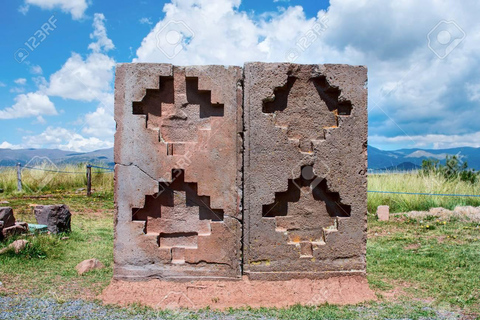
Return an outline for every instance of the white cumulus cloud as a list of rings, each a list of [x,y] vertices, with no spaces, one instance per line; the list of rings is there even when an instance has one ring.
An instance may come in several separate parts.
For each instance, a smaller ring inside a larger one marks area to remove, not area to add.
[[[15,83],[19,85],[25,85],[27,81],[27,79],[23,78],[17,78],[19,79],[15,79],[14,82]]]
[[[24,136],[22,139],[22,147],[27,148],[58,148],[56,149],[84,152],[99,149],[109,148],[113,146],[112,141],[106,141],[93,137],[85,137],[74,131],[59,127],[52,127],[50,126],[43,132],[37,135]]]
[[[95,52],[109,51],[115,47],[111,39],[108,38],[106,29],[105,24],[105,16],[101,13],[94,13],[94,23],[93,21],[94,31],[90,35],[90,39],[96,40],[87,47]]]
[[[50,76],[50,82],[46,94],[53,96],[58,96],[66,99],[70,99],[86,101],[98,100],[98,98],[103,92],[111,90],[111,83],[113,79],[113,67],[116,65],[114,59],[104,54],[98,53],[92,53],[84,60],[81,55],[72,52],[72,55],[66,62],[59,71]]]
[[[18,149],[21,147],[12,144],[6,141],[2,141],[4,142],[0,143],[0,149]]]
[[[101,100],[95,111],[86,114],[83,120],[84,125],[82,131],[86,135],[104,139],[108,141],[113,141],[113,136],[115,132],[115,122],[113,116],[114,103],[114,99],[113,94],[105,94]]]
[[[30,69],[30,72],[33,74],[37,75],[41,75],[43,72],[42,68],[40,67],[42,66],[36,65],[32,65]]]
[[[29,93],[18,95],[15,99],[15,104],[12,106],[0,111],[0,119],[9,119],[30,117],[34,116],[49,115],[57,115],[57,111],[54,105],[50,100],[48,96],[40,92]]]
[[[88,7],[88,3],[87,0],[25,0],[25,4],[19,8],[19,11],[25,15],[28,11],[30,5],[34,5],[44,9],[50,10],[58,8],[67,13],[71,14],[73,19],[77,20],[83,18],[85,11]]]
[[[480,108],[478,104],[480,76],[477,71],[480,67],[480,26],[476,13],[480,11],[480,2],[472,1],[461,5],[452,0],[441,1],[427,0],[420,3],[413,1],[392,2],[380,0],[331,0],[327,11],[320,11],[312,18],[307,18],[301,6],[290,6],[273,13],[258,15],[249,14],[239,9],[240,0],[173,0],[163,7],[164,16],[143,40],[134,62],[165,62],[181,65],[206,64],[227,64],[240,65],[248,61],[312,63],[343,63],[367,66],[369,71],[369,103],[370,135],[383,137],[414,136],[429,136],[430,146],[439,146],[444,136],[473,135],[480,130],[477,121]],[[436,34],[447,30],[456,45],[444,59],[438,59],[449,49],[441,43]],[[473,145],[472,140],[466,140],[464,144]],[[172,41],[171,35],[176,34],[177,41]]]
[[[423,148],[444,149],[468,146],[480,148],[480,131],[472,133],[457,135],[432,134],[408,136],[403,135],[399,136],[389,137],[374,135],[369,137],[369,143],[376,144],[390,144],[394,146],[401,146],[411,148]]]
[[[67,99],[71,99],[85,101],[101,100],[104,93],[112,91],[113,73],[113,69],[115,65],[115,60],[101,51],[108,51],[114,48],[114,44],[107,36],[106,28],[104,24],[105,18],[103,14],[95,14],[93,24],[94,30],[90,37],[95,41],[90,43],[89,47],[93,52],[88,55],[85,60],[80,54],[74,52],[61,69],[50,76],[49,86],[46,90],[47,95],[58,96]]]

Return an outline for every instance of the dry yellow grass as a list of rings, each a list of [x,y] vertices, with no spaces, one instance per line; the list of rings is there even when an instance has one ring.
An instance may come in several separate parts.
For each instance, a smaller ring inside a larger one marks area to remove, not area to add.
[[[87,182],[85,165],[68,165],[55,168],[45,168],[47,171],[22,168],[22,177],[23,193],[58,192],[80,188],[85,188]],[[92,168],[92,185],[95,190],[106,192],[113,192],[113,172],[107,171],[102,169]],[[4,167],[0,169],[0,189],[4,189],[4,193],[13,193],[17,192],[17,172],[16,168]]]
[[[469,182],[460,181],[460,179],[448,180],[440,175],[433,175],[426,176],[416,173],[400,173],[396,174],[370,174],[368,177],[368,190],[373,191],[386,191],[435,194],[451,194],[474,195],[480,195],[480,183],[473,184]],[[433,207],[442,207],[452,209],[456,206],[463,206],[467,205],[480,206],[480,197],[456,197],[442,196],[420,195],[403,195],[391,194],[369,193],[368,198],[368,206],[369,212],[375,212],[378,205],[389,205],[392,212],[402,212],[416,210],[427,210]]]

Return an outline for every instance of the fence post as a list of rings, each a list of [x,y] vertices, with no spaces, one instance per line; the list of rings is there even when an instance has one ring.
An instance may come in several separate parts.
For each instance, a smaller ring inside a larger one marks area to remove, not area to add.
[[[86,167],[87,187],[87,196],[91,196],[91,165],[87,165]]]
[[[17,189],[20,193],[22,190],[22,185],[21,168],[21,163],[17,163]]]

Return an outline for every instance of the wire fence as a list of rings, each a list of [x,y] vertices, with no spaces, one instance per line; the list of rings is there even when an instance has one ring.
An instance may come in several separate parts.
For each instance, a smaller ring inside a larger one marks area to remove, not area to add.
[[[21,166],[22,170],[25,169],[36,170],[41,171],[58,173],[71,174],[85,174],[85,171],[67,171],[47,169],[40,168],[27,166]],[[88,167],[106,170],[108,172],[113,172],[115,168],[111,167],[104,167],[92,165],[87,164],[86,167]],[[0,165],[0,168],[17,168],[18,165],[12,166],[10,166]]]
[[[440,196],[459,197],[480,197],[480,195],[457,194],[442,194],[428,193],[408,192],[385,191],[370,191],[369,189],[368,193],[372,193],[391,194],[410,195],[414,195],[433,196]]]
[[[86,171],[66,171],[58,169],[55,165],[52,165],[52,168],[33,167],[27,165],[23,166],[19,162],[16,166],[9,165],[11,166],[0,165],[0,172],[10,169],[10,170],[15,168],[17,172],[17,191],[22,191],[23,187],[22,180],[22,170],[29,170],[47,172],[55,174],[85,175],[87,180],[87,196],[91,196],[92,182],[92,168],[103,170],[104,171],[96,171],[93,173],[106,173],[113,172],[115,168],[109,167],[105,167],[88,164],[85,165]]]
[[[0,173],[2,168],[17,168],[18,173],[19,185],[19,191],[21,191],[21,170],[27,169],[30,170],[35,170],[55,173],[56,174],[86,174],[87,178],[87,195],[91,195],[91,179],[92,175],[91,170],[93,168],[97,169],[104,170],[104,172],[113,172],[115,168],[111,167],[104,167],[95,165],[87,164],[86,167],[86,171],[66,171],[51,169],[47,169],[28,166],[21,166],[19,163],[15,166],[10,166],[0,165]],[[387,191],[367,190],[368,193],[386,194],[407,195],[437,196],[446,197],[480,197],[480,195],[462,194],[442,194],[430,193],[408,192],[391,191]],[[98,173],[104,173],[102,172],[95,172]]]

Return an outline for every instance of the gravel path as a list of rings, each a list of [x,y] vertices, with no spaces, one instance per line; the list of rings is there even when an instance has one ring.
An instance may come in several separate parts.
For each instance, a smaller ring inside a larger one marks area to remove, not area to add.
[[[234,320],[236,319],[251,319],[270,320],[275,318],[269,318],[252,314],[247,311],[237,312],[233,315],[222,314],[213,312],[197,313],[185,311],[181,311],[155,312],[150,310],[135,309],[122,309],[80,300],[74,300],[62,303],[51,299],[46,299],[18,297],[0,297],[0,319],[79,319],[111,319],[113,320],[122,319],[200,319]]]
[[[52,299],[45,299],[22,297],[0,297],[0,319],[76,319],[155,319],[194,319],[201,320],[205,319],[222,320],[236,320],[245,319],[272,320],[277,319],[262,315],[257,312],[243,311],[239,311],[222,313],[211,311],[192,312],[182,311],[155,312],[150,309],[138,308],[123,309],[80,300],[67,301],[62,303]],[[358,319],[410,319],[410,317],[401,313],[392,317],[391,312],[388,317],[381,316],[383,307],[381,306],[373,307],[359,306],[353,307],[358,314]],[[475,317],[461,317],[459,313],[435,310],[429,307],[424,307],[423,310],[436,313],[434,317],[429,316],[423,317],[413,317],[420,320],[427,319],[443,320],[458,319],[475,319]],[[310,316],[303,315],[300,319],[320,319],[318,315],[310,314]]]

